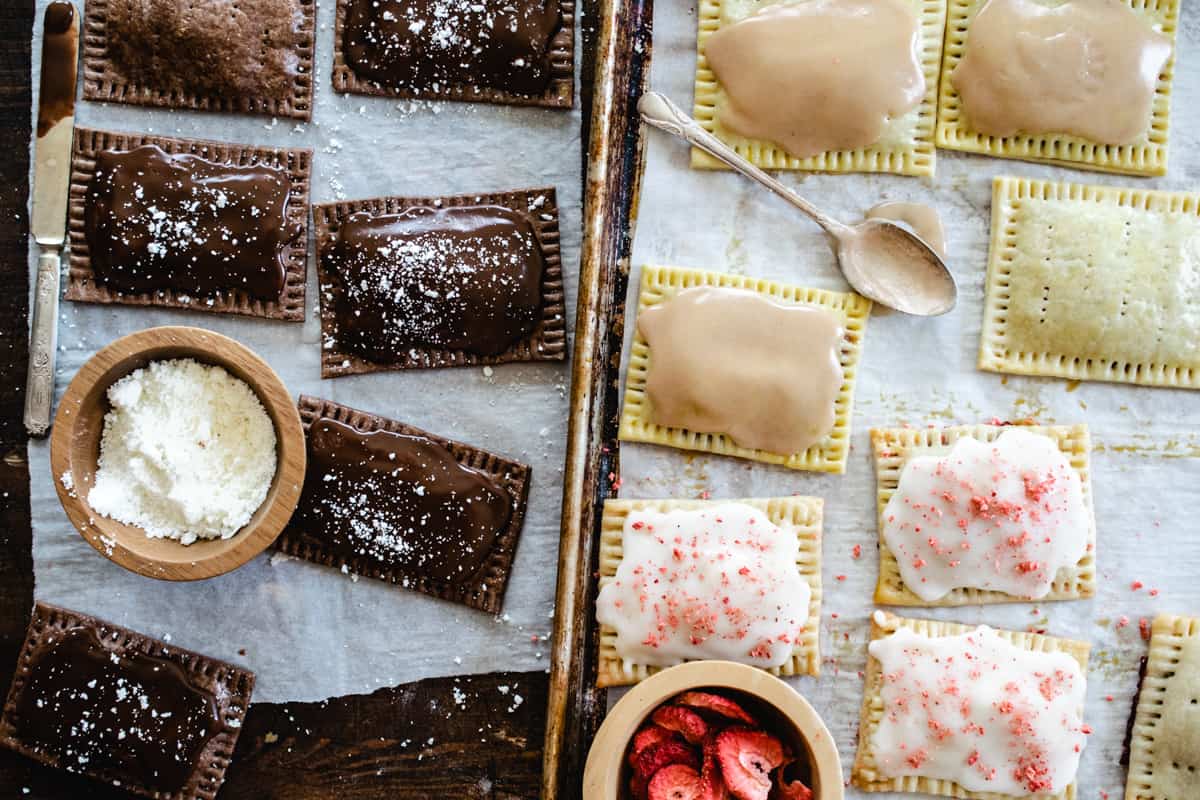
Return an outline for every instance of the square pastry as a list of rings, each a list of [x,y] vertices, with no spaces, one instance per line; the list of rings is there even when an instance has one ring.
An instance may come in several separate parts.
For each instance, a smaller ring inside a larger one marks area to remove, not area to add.
[[[602,687],[634,684],[676,662],[718,657],[760,666],[777,675],[819,674],[822,501],[814,497],[791,496],[740,500],[605,500],[601,530],[598,611],[600,646],[597,683]],[[639,586],[640,576],[654,571],[653,585]]]
[[[303,322],[304,318],[308,241],[308,205],[311,150],[258,147],[215,142],[79,129],[75,132],[68,214],[70,253],[65,295],[71,301],[165,307]]]
[[[334,39],[333,85],[337,92],[391,97],[569,108],[573,105],[575,0],[341,0],[337,0]]]
[[[1193,263],[1200,244],[1200,194],[1103,187],[998,176],[993,183],[991,239],[978,368],[988,371],[1184,388],[1200,388],[1200,285],[1195,278]]]
[[[696,121],[761,168],[832,172],[877,172],[932,176],[935,168],[934,130],[946,0],[863,0],[850,9],[822,13],[823,5],[811,4],[816,13],[805,19],[786,18],[798,10],[771,0],[700,0],[694,107]],[[814,112],[807,126],[804,121],[772,119],[772,96],[810,97]],[[758,15],[753,28],[744,27],[710,54],[712,38]],[[694,148],[691,163],[695,168],[726,168],[716,159]],[[855,94],[859,103],[832,105],[822,98],[845,92]],[[785,131],[797,138],[787,144],[749,131]],[[733,110],[729,90],[717,77],[721,71],[744,101]],[[826,42],[824,47],[795,48],[796,37]],[[790,63],[795,80],[778,67]],[[872,59],[860,58],[864,49],[873,50]],[[770,81],[763,81],[762,69],[771,69]],[[738,127],[747,135],[731,131],[730,120]],[[845,47],[844,57],[836,48]]]
[[[1150,645],[1130,732],[1129,763],[1126,800],[1177,800],[1200,797],[1200,618],[1162,614],[1155,618],[1151,630]]]
[[[121,787],[124,791],[161,800],[215,800],[231,760],[255,682],[254,674],[234,665],[185,650],[94,617],[42,603],[36,603],[0,722],[0,744],[46,765]]]
[[[330,378],[378,371],[564,360],[566,352],[565,305],[556,195],[552,187],[491,194],[422,198],[389,197],[314,206],[322,336],[322,377]]]
[[[856,755],[850,783],[863,791],[920,793],[972,800],[1076,800],[1075,773],[1090,728],[1082,722],[1089,648],[1087,643],[1035,634],[900,617],[878,611],[873,614]]]
[[[1132,175],[1163,175],[1167,172],[1168,126],[1180,0],[1122,0],[1123,5],[1073,2],[1059,4],[1036,0],[950,0],[938,102],[936,144],[941,148]],[[1104,64],[1113,74],[1087,75],[1088,62]],[[976,20],[984,6],[991,6],[980,30],[976,30]],[[973,128],[970,102],[976,102],[977,125],[988,133]],[[990,82],[989,77],[1004,73],[1006,83]],[[1153,76],[1144,74],[1147,63],[1158,69]],[[1045,132],[1027,133],[1031,125],[1044,127]],[[1024,53],[1025,62],[1012,58],[1014,52]],[[960,72],[968,53],[973,60]]]
[[[645,266],[642,270],[637,327],[631,346],[619,439],[752,459],[796,469],[844,473],[848,451],[855,376],[872,302],[856,294],[810,289],[744,276],[681,268]],[[654,336],[647,335],[648,319],[654,317]],[[656,340],[663,355],[656,355],[650,339]]]
[[[529,466],[473,446],[437,436],[418,428],[329,401],[301,395],[299,410],[307,441],[307,467],[303,490],[295,514],[273,546],[285,553],[346,572],[374,578],[483,611],[500,613],[527,507],[531,476]]]
[[[315,0],[87,0],[83,42],[84,99],[204,111],[255,113],[310,120],[312,109]]]
[[[993,603],[1082,599],[1094,595],[1096,582],[1096,535],[1089,470],[1090,442],[1087,426],[1023,426],[975,425],[946,427],[873,429],[871,434],[877,481],[880,565],[875,601],[888,606],[951,606]],[[900,553],[888,546],[893,541]]]

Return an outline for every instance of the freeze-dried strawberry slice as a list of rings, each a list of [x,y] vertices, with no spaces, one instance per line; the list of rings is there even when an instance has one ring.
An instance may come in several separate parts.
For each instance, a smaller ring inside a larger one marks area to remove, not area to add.
[[[674,739],[649,746],[639,753],[635,761],[634,768],[637,774],[647,780],[664,767],[676,764],[684,764],[695,769],[699,767],[699,759],[694,749],[681,741]]]
[[[703,743],[703,758],[701,770],[702,800],[728,800],[729,794],[724,782],[717,759],[716,738],[716,732],[710,732]]]
[[[716,740],[718,762],[727,787],[738,800],[767,800],[771,787],[771,771],[780,766],[785,758],[783,747],[777,738],[766,733],[735,726],[720,733]]]
[[[701,782],[699,773],[692,767],[682,764],[674,764],[659,770],[650,780],[648,792],[649,800],[701,800]]]
[[[744,723],[748,725],[757,725],[757,721],[735,701],[718,694],[698,691],[690,691],[682,694],[675,698],[674,703],[680,705],[712,712],[728,719]]]
[[[703,740],[709,728],[703,718],[690,709],[678,706],[661,706],[653,713],[652,720],[655,724],[665,729],[679,733],[691,744],[698,744]]]
[[[782,769],[776,776],[775,784],[769,795],[770,800],[813,800],[813,791],[800,780],[788,781],[782,776]]]
[[[638,754],[651,745],[662,743],[675,737],[673,732],[659,726],[651,724],[640,729],[633,738],[628,758],[631,766],[635,765]]]

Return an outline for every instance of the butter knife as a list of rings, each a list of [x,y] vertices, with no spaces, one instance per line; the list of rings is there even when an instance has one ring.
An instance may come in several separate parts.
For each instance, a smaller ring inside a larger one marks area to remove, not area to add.
[[[24,420],[27,431],[32,436],[43,436],[49,431],[53,399],[56,355],[61,256],[65,241],[78,53],[79,20],[73,3],[55,0],[45,10],[33,186],[32,235],[40,250],[32,315]]]

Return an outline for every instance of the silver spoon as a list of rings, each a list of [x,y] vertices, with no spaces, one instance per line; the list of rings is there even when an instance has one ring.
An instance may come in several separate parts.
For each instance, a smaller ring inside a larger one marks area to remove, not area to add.
[[[954,278],[938,253],[920,238],[903,227],[883,220],[868,219],[854,225],[847,225],[830,217],[774,178],[745,159],[683,112],[661,93],[647,91],[639,101],[638,110],[645,123],[674,135],[705,151],[733,169],[767,187],[812,218],[836,241],[836,254],[840,268],[849,284],[859,293],[879,303],[911,315],[930,316],[945,314],[955,306],[957,294]]]

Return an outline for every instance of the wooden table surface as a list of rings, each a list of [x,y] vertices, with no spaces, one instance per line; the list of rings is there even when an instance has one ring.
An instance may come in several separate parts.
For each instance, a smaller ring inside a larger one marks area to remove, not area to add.
[[[252,704],[220,798],[267,800],[466,798],[505,800],[537,797],[540,782],[548,677],[543,671],[428,680],[362,695],[333,698],[318,703]],[[4,0],[0,5],[0,142],[0,263],[0,491],[0,691],[6,691],[32,605],[34,585],[28,466],[22,416],[27,354],[29,270],[28,168],[31,117],[30,50],[35,0]],[[0,748],[0,799],[68,800],[128,797],[126,793],[38,765]],[[583,2],[581,94],[587,125],[595,46],[593,25],[601,0]],[[515,707],[505,687],[519,683],[524,701]]]

